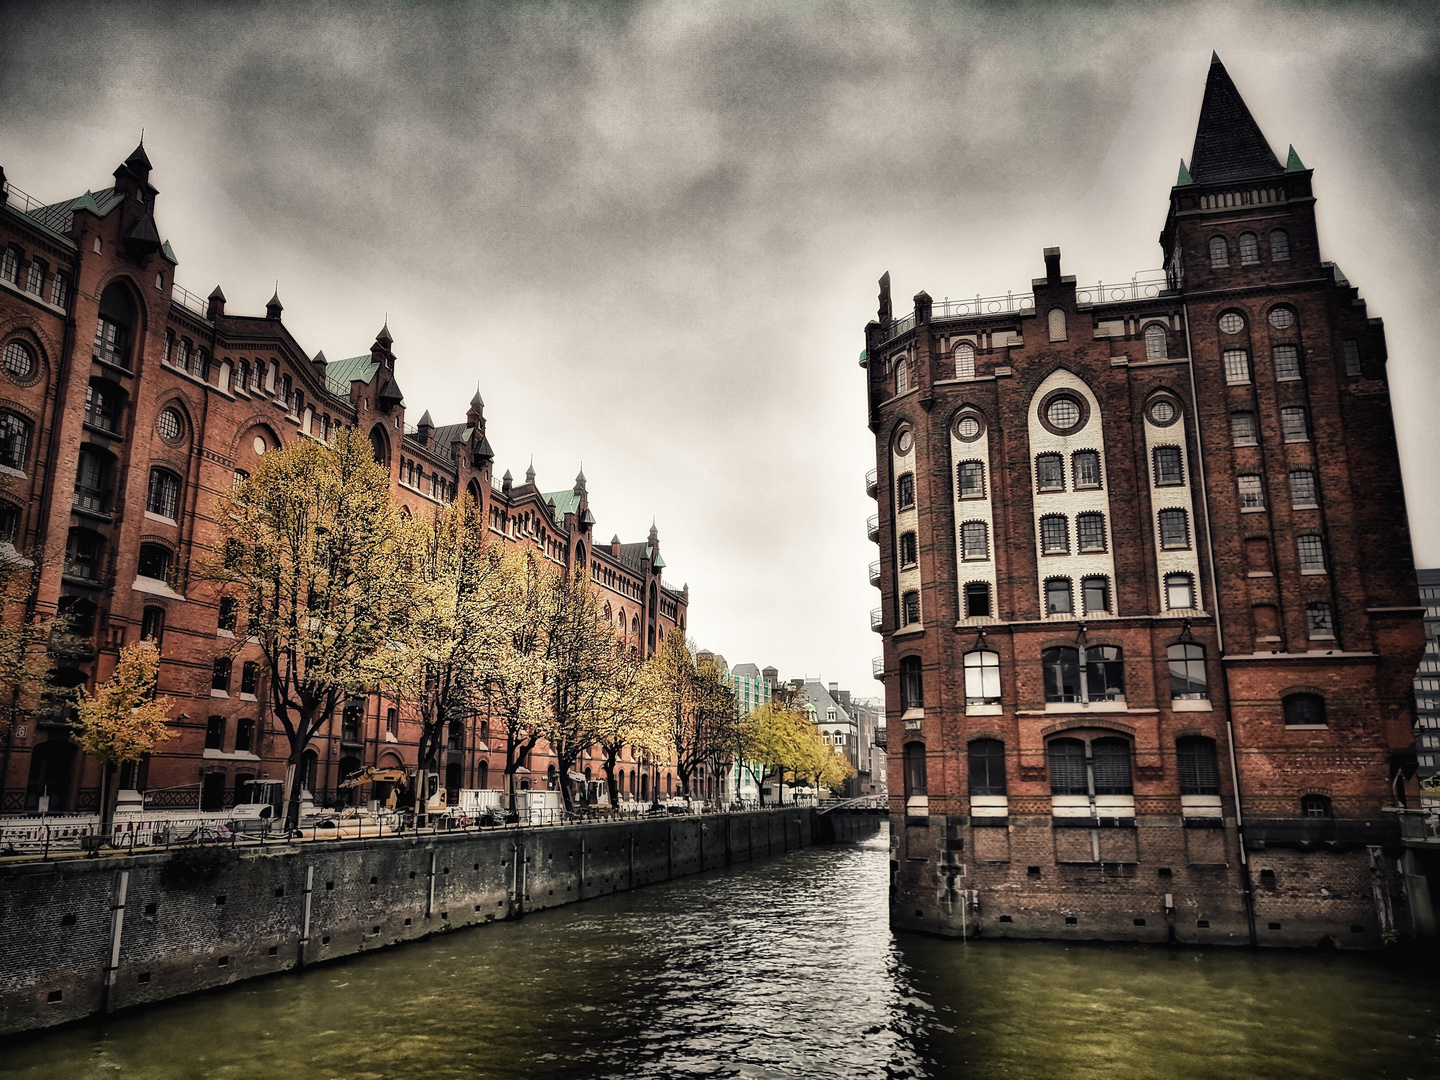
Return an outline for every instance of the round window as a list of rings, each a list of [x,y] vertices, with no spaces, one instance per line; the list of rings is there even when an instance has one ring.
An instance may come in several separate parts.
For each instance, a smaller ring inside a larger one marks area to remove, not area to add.
[[[1228,311],[1221,315],[1219,322],[1220,329],[1226,334],[1237,334],[1245,328],[1245,320],[1238,312]]]
[[[1070,397],[1058,397],[1049,404],[1046,411],[1046,418],[1053,427],[1063,431],[1075,427],[1080,421],[1082,413],[1079,404]]]
[[[166,408],[159,414],[156,424],[156,430],[162,439],[173,442],[180,437],[182,430],[182,420],[178,411],[172,408]]]
[[[254,452],[258,456],[263,455],[267,449],[267,445],[263,437],[256,436],[253,443]]]
[[[910,429],[904,429],[897,438],[896,447],[901,454],[908,454],[913,446],[913,437]]]
[[[34,369],[34,358],[24,344],[18,341],[12,341],[5,346],[3,357],[5,371],[17,379],[28,379]]]
[[[1176,419],[1178,412],[1174,403],[1165,399],[1154,401],[1150,408],[1149,413],[1151,421],[1157,425],[1168,425]]]
[[[1287,306],[1277,306],[1270,311],[1268,318],[1270,325],[1276,329],[1287,329],[1293,326],[1296,321],[1295,310]]]
[[[961,439],[969,441],[978,437],[982,429],[980,421],[975,416],[967,415],[961,417],[956,426],[956,433]]]

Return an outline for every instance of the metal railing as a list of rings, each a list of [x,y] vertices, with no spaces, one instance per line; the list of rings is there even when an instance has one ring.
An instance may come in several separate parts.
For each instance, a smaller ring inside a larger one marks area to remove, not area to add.
[[[930,320],[979,317],[1034,312],[1035,302],[1034,292],[1008,292],[1002,295],[947,298],[932,303]],[[1170,286],[1164,270],[1137,271],[1129,280],[1116,283],[1097,282],[1094,286],[1077,286],[1076,299],[1079,304],[1094,304],[1154,298]],[[882,327],[882,342],[888,342],[915,328],[917,315],[913,312]]]
[[[873,468],[868,470],[865,476],[865,490],[867,495],[872,497],[876,496],[878,488],[878,470]]]
[[[883,629],[883,609],[879,608],[871,609],[870,616],[870,626],[872,631],[880,633]]]
[[[47,204],[33,198],[10,182],[6,180],[4,188],[8,196],[7,203],[20,212],[29,215],[44,208]]]
[[[884,658],[882,656],[872,658],[872,677],[878,680],[883,680],[884,674]]]
[[[873,586],[879,586],[881,579],[881,565],[879,560],[869,563],[868,574],[869,572],[869,583]]]
[[[867,519],[866,526],[868,539],[872,541],[877,541],[879,536],[879,514],[872,514]]]
[[[172,282],[172,301],[203,318],[208,318],[208,301],[185,289],[177,283]]]

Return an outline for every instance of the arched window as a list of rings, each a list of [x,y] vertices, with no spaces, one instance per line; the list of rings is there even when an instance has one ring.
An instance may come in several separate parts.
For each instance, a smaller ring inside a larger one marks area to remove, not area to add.
[[[170,520],[177,520],[180,494],[180,478],[166,469],[155,468],[150,471],[146,508],[147,512]]]
[[[88,529],[74,528],[69,531],[64,567],[65,573],[92,581],[100,581],[104,549],[104,541],[98,534]]]
[[[962,499],[981,498],[985,497],[984,468],[983,462],[976,460],[971,460],[957,463],[957,485],[958,497]]]
[[[1044,650],[1042,654],[1042,665],[1045,683],[1045,701],[1055,703],[1080,701],[1082,697],[1078,647],[1055,646]]]
[[[988,650],[976,650],[965,654],[964,661],[966,705],[997,704],[1001,701],[999,654]]]
[[[985,522],[977,521],[972,521],[962,524],[962,559],[969,560],[988,560],[989,556],[988,537],[988,529]]]
[[[1228,247],[1224,237],[1214,236],[1209,241],[1209,255],[1211,268],[1223,268],[1229,266]]]
[[[913,796],[923,796],[927,794],[926,749],[924,743],[910,742],[905,745],[903,754],[904,758],[904,779],[905,795],[907,799]]]
[[[142,612],[141,635],[142,640],[152,641],[158,649],[163,641],[164,619],[164,609],[159,607],[145,607]]]
[[[962,343],[955,348],[955,357],[956,377],[962,379],[975,378],[975,351],[973,345],[966,343]]]
[[[1037,490],[1042,492],[1057,491],[1063,491],[1065,487],[1063,461],[1061,454],[1042,454],[1036,457],[1036,478]]]
[[[914,475],[910,472],[904,472],[897,477],[897,508],[901,510],[910,509],[915,506],[915,494]]]
[[[1081,450],[1074,453],[1072,460],[1072,468],[1074,484],[1076,490],[1101,488],[1102,484],[1099,455],[1095,450]]]
[[[1190,548],[1187,512],[1177,508],[1169,508],[1159,511],[1158,517],[1161,548],[1168,550],[1181,550]]]
[[[1093,575],[1082,578],[1081,587],[1083,610],[1086,615],[1108,614],[1111,610],[1109,579],[1102,575]]]
[[[1098,512],[1088,512],[1077,515],[1076,521],[1077,549],[1082,552],[1104,552],[1106,548],[1106,536],[1103,513]]]
[[[1208,681],[1205,663],[1205,647],[1197,643],[1179,643],[1168,646],[1167,653],[1169,666],[1171,695],[1173,700],[1203,700],[1208,698]]]
[[[168,579],[172,556],[168,549],[158,544],[141,544],[137,564],[137,576],[163,582]]]
[[[1215,743],[1212,739],[1198,736],[1177,739],[1177,772],[1181,795],[1204,795],[1211,796],[1220,794],[1218,766]]]
[[[489,766],[487,761],[481,760],[478,766],[478,770],[477,783],[479,788],[483,790],[488,788],[489,784]]]
[[[94,343],[94,355],[100,360],[129,370],[130,365],[130,344],[135,319],[134,306],[129,293],[119,282],[113,282],[103,292],[100,303]]]
[[[1332,818],[1332,805],[1329,797],[1318,794],[1310,794],[1302,797],[1300,801],[1300,813],[1302,817],[1311,818]]]
[[[907,392],[909,388],[909,374],[908,361],[903,357],[896,362],[895,374],[896,394],[902,394]]]
[[[1085,682],[1085,699],[1091,702],[1102,701],[1123,701],[1125,697],[1124,688],[1123,657],[1122,650],[1115,646],[1098,645],[1085,648],[1086,677]]]
[[[901,534],[899,538],[899,561],[902,568],[914,566],[917,561],[917,540],[916,533],[911,530]]]
[[[0,465],[20,471],[24,471],[31,434],[31,426],[29,422],[16,414],[8,412],[0,412]]]
[[[1073,610],[1072,589],[1070,578],[1052,578],[1047,580],[1045,586],[1046,614],[1071,614]]]
[[[1275,229],[1270,232],[1269,237],[1270,256],[1273,261],[1288,261],[1290,257],[1290,246],[1288,234],[1284,229]]]
[[[1050,741],[1048,749],[1051,795],[1090,795],[1084,743],[1077,739],[1063,738]]]
[[[388,448],[386,438],[377,424],[371,431],[369,436],[375,461],[382,465],[388,465]]]
[[[967,582],[964,588],[965,617],[987,617],[991,616],[990,585],[987,581]]]
[[[190,342],[186,339],[181,338],[176,344],[173,356],[173,363],[177,370],[185,373],[188,369],[188,363],[190,346]]]
[[[1255,234],[1246,231],[1239,236],[1239,252],[1242,265],[1258,263],[1260,260],[1258,240]]]
[[[1293,693],[1283,699],[1282,708],[1285,726],[1323,726],[1327,723],[1324,699],[1320,695],[1312,693]]]
[[[1168,609],[1193,609],[1197,607],[1195,600],[1193,577],[1187,573],[1173,573],[1165,575],[1166,604]]]
[[[1068,530],[1068,519],[1063,515],[1053,514],[1044,516],[1040,519],[1041,549],[1042,555],[1063,555],[1069,553]]]
[[[1152,323],[1144,331],[1145,350],[1147,359],[1155,359],[1166,358],[1168,354],[1166,330],[1160,324]]]
[[[970,789],[970,796],[1002,796],[1007,794],[1004,745],[1001,741],[993,739],[977,739],[970,742],[968,749]]]
[[[1064,310],[1060,308],[1053,308],[1048,312],[1047,319],[1048,338],[1052,342],[1065,341],[1067,336],[1066,327],[1066,316]]]
[[[923,691],[923,680],[920,657],[907,655],[900,660],[900,681],[902,710],[922,709],[924,704]]]
[[[1131,769],[1129,741],[1121,738],[1108,737],[1094,740],[1091,746],[1092,765],[1095,795],[1133,795],[1133,785]]]

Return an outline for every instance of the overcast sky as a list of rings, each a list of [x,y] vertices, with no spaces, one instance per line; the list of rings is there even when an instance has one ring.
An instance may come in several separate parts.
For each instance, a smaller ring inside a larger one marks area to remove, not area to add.
[[[881,650],[867,619],[879,596],[867,583],[865,471],[875,463],[858,358],[881,272],[891,271],[899,309],[922,287],[935,297],[1026,291],[1048,244],[1062,247],[1064,272],[1108,282],[1160,264],[1157,239],[1180,157],[1189,155],[1211,50],[1216,48],[1281,160],[1291,142],[1315,175],[1322,245],[1387,325],[1392,389],[1419,562],[1440,566],[1440,442],[1428,434],[1440,405],[1436,177],[1440,175],[1440,84],[1434,4],[759,3],[76,5],[0,4],[0,162],[13,184],[47,202],[105,186],[144,128],[161,228],[180,258],[177,281],[201,295],[222,284],[233,312],[260,314],[277,278],[287,324],[305,348],[336,358],[364,353],[388,313],[409,415],[456,423],[479,385],[498,464],[520,477],[532,455],[542,489],[569,487],[583,460],[600,539],[640,540],[656,519],[672,586],[691,585],[691,634],[728,658],[839,681],[865,696],[877,692],[867,659]]]

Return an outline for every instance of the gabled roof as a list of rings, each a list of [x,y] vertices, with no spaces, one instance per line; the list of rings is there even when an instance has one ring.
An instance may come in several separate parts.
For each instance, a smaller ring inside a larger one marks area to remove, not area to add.
[[[473,427],[462,423],[442,426],[434,428],[431,440],[431,446],[434,451],[448,453],[452,444],[456,442],[463,442],[468,443]]]
[[[1283,174],[1283,169],[1217,55],[1213,53],[1188,171],[1195,183],[1208,183]]]
[[[99,217],[104,217],[123,202],[125,196],[112,187],[98,192],[87,191],[83,195],[31,211],[27,215],[58,234],[68,234],[72,227],[74,213],[81,209],[88,209]]]
[[[577,513],[580,500],[580,496],[572,490],[566,490],[541,494],[542,501],[554,502],[556,521],[562,521],[566,513]]]
[[[847,710],[831,696],[825,686],[815,680],[807,680],[804,686],[807,702],[815,708],[817,722],[854,722]],[[834,721],[828,720],[827,709],[834,708],[837,714]]]
[[[347,388],[352,381],[359,381],[367,385],[372,380],[379,366],[370,353],[360,356],[329,362],[326,365],[325,371],[327,379],[339,383]]]
[[[634,543],[632,544],[621,544],[617,558],[622,564],[638,573],[642,570],[642,559],[649,556],[650,548],[647,543]]]

